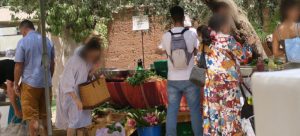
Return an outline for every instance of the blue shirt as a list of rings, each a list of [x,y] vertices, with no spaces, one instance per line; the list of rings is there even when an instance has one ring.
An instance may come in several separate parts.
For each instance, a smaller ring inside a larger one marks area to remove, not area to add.
[[[21,39],[18,43],[15,56],[15,62],[23,62],[24,64],[22,78],[22,82],[27,84],[33,87],[39,88],[43,88],[45,87],[44,80],[44,70],[42,64],[42,58],[43,48],[42,39],[42,35],[35,31],[30,31],[26,36]],[[54,59],[55,54],[54,51],[54,47],[48,38],[45,39],[47,39],[47,43],[48,53],[49,62]],[[48,76],[50,86],[52,85],[51,81],[50,66],[49,64],[49,78]]]

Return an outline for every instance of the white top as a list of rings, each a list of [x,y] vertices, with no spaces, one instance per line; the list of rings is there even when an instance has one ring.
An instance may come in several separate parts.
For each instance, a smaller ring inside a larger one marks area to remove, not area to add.
[[[190,75],[193,67],[194,65],[194,56],[192,56],[188,68],[183,70],[178,70],[174,68],[172,63],[169,58],[168,60],[168,80],[189,80]],[[184,37],[188,50],[190,53],[194,51],[195,48],[198,49],[199,43],[198,39],[197,38],[197,34],[190,30],[189,30],[184,33]],[[171,34],[168,32],[166,32],[163,36],[161,45],[162,47],[162,49],[166,50],[166,51],[169,55],[171,51]],[[174,28],[170,30],[174,33],[179,33],[183,31],[184,27],[174,27]],[[180,36],[179,34],[178,36]]]
[[[75,103],[71,97],[67,93],[71,92],[75,92],[78,98],[80,98],[79,93],[78,85],[83,83],[87,81],[89,71],[90,71],[91,67],[92,66],[88,64],[77,54],[79,54],[78,50],[76,50],[73,56],[68,60],[66,64],[63,72],[60,78],[59,84],[59,88],[57,92],[56,107],[57,107],[56,116],[56,127],[61,129],[74,128],[79,128],[87,126],[91,124],[92,119],[91,114],[91,110],[78,110],[78,109]]]
[[[258,72],[253,75],[251,80],[252,80],[253,99],[254,105],[255,118],[256,136],[299,136],[300,134],[299,124],[300,120],[300,90],[299,86],[300,80],[300,69],[296,69],[294,70],[290,70],[274,72]]]

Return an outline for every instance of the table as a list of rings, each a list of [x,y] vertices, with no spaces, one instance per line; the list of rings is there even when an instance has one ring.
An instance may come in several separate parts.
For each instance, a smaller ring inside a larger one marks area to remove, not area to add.
[[[255,123],[257,136],[299,136],[300,134],[299,124],[300,120],[300,69],[295,70],[290,70],[274,72],[268,72],[256,73],[252,76],[252,80],[253,97],[255,116]]]

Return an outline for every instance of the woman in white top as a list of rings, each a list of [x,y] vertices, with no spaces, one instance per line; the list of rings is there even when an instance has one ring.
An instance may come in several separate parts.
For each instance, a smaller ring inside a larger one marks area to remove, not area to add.
[[[57,94],[57,98],[56,103],[57,101],[56,127],[62,129],[67,129],[67,135],[72,136],[76,134],[76,129],[80,128],[85,127],[91,124],[92,119],[91,114],[91,110],[83,110],[82,103],[80,99],[78,85],[86,82],[92,67],[94,65],[98,62],[101,52],[101,40],[97,37],[92,37],[84,46],[77,49],[72,57],[68,61],[61,76],[59,83],[59,88]]]

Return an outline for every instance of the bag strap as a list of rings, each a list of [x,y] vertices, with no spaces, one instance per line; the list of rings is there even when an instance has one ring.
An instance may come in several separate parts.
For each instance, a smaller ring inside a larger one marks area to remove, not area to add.
[[[247,92],[252,96],[253,95],[249,88],[244,84],[246,83],[240,83],[240,87],[242,95],[244,98],[247,98],[246,94],[245,94],[243,86],[244,86]]]
[[[246,95],[243,88],[242,84],[240,84],[240,88],[242,95],[245,99],[245,102],[247,97]]]
[[[242,84],[246,89],[246,90],[249,94],[253,95],[252,92],[248,86],[243,82]]]
[[[204,52],[205,48],[205,46],[206,45],[202,44],[202,49],[200,59],[198,62],[198,67],[200,67],[206,69],[207,69],[207,65],[206,61],[205,50]],[[206,64],[200,64],[201,62],[204,63]]]

